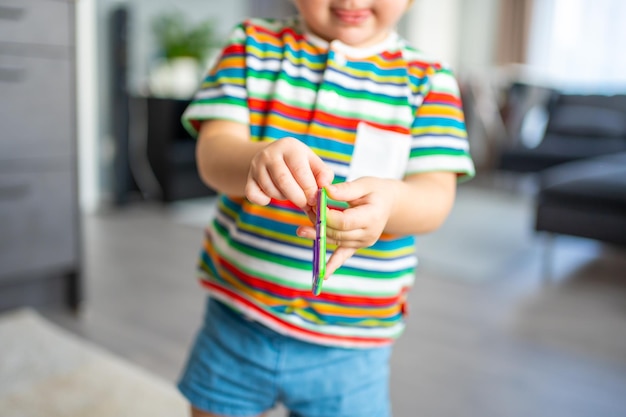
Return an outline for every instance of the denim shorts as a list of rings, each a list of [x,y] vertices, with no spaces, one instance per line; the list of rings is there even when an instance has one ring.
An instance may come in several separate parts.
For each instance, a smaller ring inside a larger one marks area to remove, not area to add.
[[[257,416],[281,403],[289,410],[292,417],[390,417],[389,390],[389,362],[391,346],[363,349],[348,349],[316,345],[279,334],[260,324],[247,318],[218,301],[209,298],[203,327],[199,332],[178,386],[181,392],[194,407],[207,412],[230,417]]]

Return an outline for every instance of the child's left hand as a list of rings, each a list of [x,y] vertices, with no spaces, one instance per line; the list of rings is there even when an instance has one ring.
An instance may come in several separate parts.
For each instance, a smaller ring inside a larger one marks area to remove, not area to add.
[[[371,177],[363,177],[354,181],[337,184],[326,187],[329,197],[335,200],[348,202],[350,207],[342,211],[330,209],[327,213],[327,229],[326,234],[328,243],[338,245],[327,263],[325,279],[332,275],[337,269],[359,249],[371,246],[379,239],[384,230],[390,216],[394,199],[395,181]],[[311,227],[299,227],[298,236],[315,239],[315,229]]]

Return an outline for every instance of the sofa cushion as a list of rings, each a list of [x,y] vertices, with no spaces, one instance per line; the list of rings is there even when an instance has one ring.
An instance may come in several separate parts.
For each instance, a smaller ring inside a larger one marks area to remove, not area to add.
[[[618,211],[626,214],[626,167],[615,172],[622,177],[617,177],[602,175],[594,175],[576,180],[571,181],[543,190],[543,195],[544,201],[554,200],[558,200],[564,204],[574,204],[584,207],[597,207],[607,211]]]
[[[535,222],[535,230],[589,238],[620,245],[626,245],[626,152],[577,162],[572,162],[551,168],[541,174],[541,187],[538,195]]]
[[[547,204],[553,202],[563,205],[574,205],[585,209],[592,208],[609,212],[618,212],[626,215],[626,153],[620,153],[576,162],[572,162],[552,168],[544,172],[541,178],[541,189],[539,195],[540,202]]]
[[[626,113],[618,110],[581,105],[563,105],[555,108],[549,119],[548,125],[546,130],[548,134],[579,136],[605,138],[613,138],[617,137],[626,138]]]
[[[611,95],[599,94],[577,94],[562,93],[555,101],[555,105],[592,106],[590,107],[612,109],[626,112],[626,94],[615,94]]]
[[[539,145],[535,149],[537,153],[545,155],[564,162],[583,158],[587,159],[593,157],[613,154],[626,151],[626,138],[610,137],[603,138],[590,136],[572,136],[556,134],[547,134]]]
[[[545,136],[540,144],[534,148],[519,147],[515,149],[503,151],[500,157],[499,166],[503,169],[520,172],[538,172],[555,166],[573,161],[584,160],[589,158],[618,153],[626,151],[626,138],[596,138],[550,134]]]

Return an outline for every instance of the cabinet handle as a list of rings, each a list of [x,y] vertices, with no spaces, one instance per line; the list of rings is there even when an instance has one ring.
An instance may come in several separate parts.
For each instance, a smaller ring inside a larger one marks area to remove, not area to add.
[[[0,200],[14,200],[19,198],[23,198],[25,196],[29,193],[30,185],[28,184],[16,184],[4,185],[0,184]]]
[[[0,6],[0,19],[7,20],[20,20],[25,13],[25,8],[21,7]]]
[[[22,68],[0,68],[0,82],[9,82],[16,83],[20,82],[24,80],[26,71]]]

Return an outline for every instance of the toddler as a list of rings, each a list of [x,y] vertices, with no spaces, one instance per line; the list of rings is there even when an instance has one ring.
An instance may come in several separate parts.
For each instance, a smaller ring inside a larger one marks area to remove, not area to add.
[[[432,232],[442,224],[453,205],[457,180],[470,178],[475,171],[469,154],[458,86],[449,69],[410,46],[393,29],[412,1],[408,0],[294,0],[299,15],[284,20],[250,19],[237,26],[182,118],[186,127],[198,137],[197,160],[201,178],[220,194],[217,215],[207,229],[198,267],[201,285],[208,290],[206,314],[178,387],[191,403],[193,416],[258,416],[282,402],[293,417],[385,417],[391,415],[388,386],[390,349],[405,327],[406,297],[415,273],[414,235]],[[344,204],[331,205],[327,213],[327,238],[330,254],[322,293],[316,297],[311,292],[313,224],[317,190],[325,186],[331,199]]]

